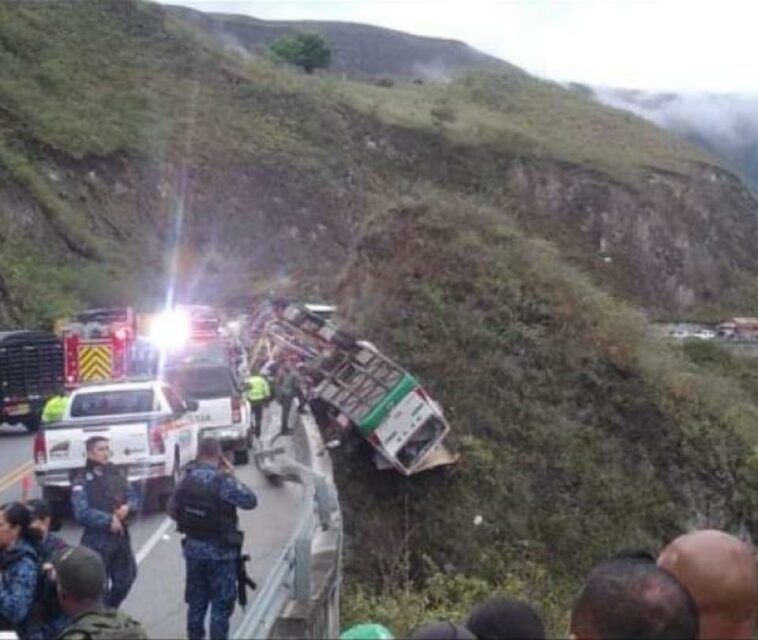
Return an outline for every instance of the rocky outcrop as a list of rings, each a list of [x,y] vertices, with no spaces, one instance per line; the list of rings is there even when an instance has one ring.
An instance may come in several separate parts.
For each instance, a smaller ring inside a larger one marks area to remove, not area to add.
[[[561,165],[518,161],[511,164],[508,173],[509,184],[520,197],[524,215],[542,217],[579,231],[598,255],[598,262],[620,260],[630,275],[632,292],[648,308],[685,310],[715,302],[740,272],[758,273],[758,257],[753,248],[758,237],[758,204],[741,182],[732,175],[714,166],[698,166],[688,175],[667,174],[653,170],[647,175],[645,189],[638,189],[610,181],[605,177],[582,169]]]

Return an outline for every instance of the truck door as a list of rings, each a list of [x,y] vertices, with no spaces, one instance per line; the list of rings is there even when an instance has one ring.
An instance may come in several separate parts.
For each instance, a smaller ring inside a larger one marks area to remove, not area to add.
[[[197,426],[195,417],[193,413],[185,411],[185,404],[183,399],[171,385],[161,385],[161,389],[167,401],[172,412],[176,418],[171,434],[173,445],[178,446],[180,454],[180,463],[182,467],[195,458],[197,454]]]

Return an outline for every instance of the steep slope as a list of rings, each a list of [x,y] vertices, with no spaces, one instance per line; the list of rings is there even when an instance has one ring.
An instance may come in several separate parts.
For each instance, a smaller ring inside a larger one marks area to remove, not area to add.
[[[645,337],[644,319],[630,307],[598,291],[581,272],[567,267],[550,245],[524,237],[501,210],[482,208],[462,198],[444,199],[428,187],[388,209],[378,209],[366,225],[340,289],[340,300],[354,324],[432,383],[432,393],[443,400],[464,460],[456,468],[435,471],[412,479],[383,478],[367,464],[357,469],[343,451],[337,466],[352,544],[349,618],[390,622],[400,635],[434,616],[461,618],[472,601],[500,590],[538,603],[550,621],[552,638],[566,629],[565,616],[584,572],[596,561],[621,548],[660,548],[668,539],[691,527],[723,527],[755,536],[757,412],[755,384],[730,378],[732,370],[713,376]]]

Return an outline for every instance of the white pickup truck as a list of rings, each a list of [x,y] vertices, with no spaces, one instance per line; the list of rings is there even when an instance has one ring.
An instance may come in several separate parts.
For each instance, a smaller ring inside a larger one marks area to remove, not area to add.
[[[185,401],[177,390],[166,382],[152,381],[122,381],[83,386],[74,391],[61,421],[44,425],[35,436],[33,453],[36,477],[45,497],[58,515],[66,510],[73,475],[85,466],[86,456],[85,442],[93,436],[104,436],[110,440],[111,462],[124,468],[130,482],[141,484],[144,490],[150,484],[150,496],[156,498],[160,505],[173,489],[183,468],[197,456],[198,428],[193,411],[197,410],[197,402]]]

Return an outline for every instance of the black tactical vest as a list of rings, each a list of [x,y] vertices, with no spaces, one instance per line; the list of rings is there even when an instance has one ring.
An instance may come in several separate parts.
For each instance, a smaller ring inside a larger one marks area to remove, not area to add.
[[[88,463],[84,471],[84,489],[87,493],[88,502],[90,507],[108,513],[112,513],[119,507],[126,504],[128,484],[126,479],[118,467],[112,464],[100,465]]]
[[[223,477],[219,474],[207,483],[200,480],[190,471],[180,483],[175,499],[177,528],[180,532],[197,539],[219,542],[225,542],[237,529],[238,524],[237,511],[235,506],[223,500],[220,495],[221,484]]]

